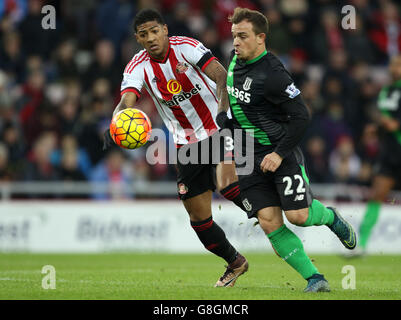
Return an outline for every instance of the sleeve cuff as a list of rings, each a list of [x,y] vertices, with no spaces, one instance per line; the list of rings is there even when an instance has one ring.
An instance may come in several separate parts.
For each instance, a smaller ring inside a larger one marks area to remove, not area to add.
[[[202,66],[201,70],[204,71],[204,70],[210,63],[211,62],[216,59],[217,61],[217,58],[213,56],[214,57],[212,57]]]
[[[124,93],[128,92],[132,92],[135,93],[138,99],[140,98],[141,94],[139,90],[133,87],[128,87],[121,91],[121,97]]]
[[[197,66],[203,71],[212,60],[217,59],[215,56],[214,57],[210,51],[206,53],[205,53],[202,58],[198,61]]]

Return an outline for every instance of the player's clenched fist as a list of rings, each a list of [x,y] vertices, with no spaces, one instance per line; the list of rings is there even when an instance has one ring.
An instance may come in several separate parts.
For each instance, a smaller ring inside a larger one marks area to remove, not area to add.
[[[265,173],[268,171],[273,172],[275,172],[281,164],[282,160],[283,160],[282,157],[275,152],[274,152],[267,154],[262,161],[260,166],[262,171]]]

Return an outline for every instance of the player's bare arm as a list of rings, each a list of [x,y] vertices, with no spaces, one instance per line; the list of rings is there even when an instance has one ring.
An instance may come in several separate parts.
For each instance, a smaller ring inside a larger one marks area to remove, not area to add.
[[[212,61],[204,70],[205,74],[212,80],[216,83],[217,94],[218,102],[218,113],[223,111],[227,112],[229,107],[228,95],[227,90],[226,83],[227,73],[224,67],[216,60],[212,60]]]
[[[380,119],[380,123],[387,131],[392,132],[397,131],[399,128],[400,130],[400,122],[395,119],[391,117],[387,116],[382,116]]]
[[[262,161],[260,166],[262,171],[265,173],[268,171],[273,172],[274,172],[278,169],[282,162],[283,158],[275,152],[273,152],[268,154],[267,154]]]
[[[113,116],[119,112],[120,111],[128,108],[132,108],[135,104],[137,100],[137,95],[133,92],[125,92],[122,96],[120,101],[119,103],[116,107],[113,113]]]

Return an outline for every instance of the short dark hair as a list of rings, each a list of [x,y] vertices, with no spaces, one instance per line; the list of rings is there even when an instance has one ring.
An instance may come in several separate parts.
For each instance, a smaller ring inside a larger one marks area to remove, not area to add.
[[[164,20],[161,14],[157,11],[153,9],[146,8],[138,12],[134,19],[133,26],[135,32],[137,32],[137,30],[138,26],[147,22],[152,21],[156,21],[161,24],[165,24]]]
[[[245,20],[249,21],[252,25],[253,26],[253,30],[256,34],[265,33],[266,37],[267,36],[268,30],[268,21],[266,17],[261,13],[255,10],[251,10],[247,8],[244,8],[238,7],[236,8],[235,8],[233,13],[228,19],[231,23],[236,24],[237,24]]]

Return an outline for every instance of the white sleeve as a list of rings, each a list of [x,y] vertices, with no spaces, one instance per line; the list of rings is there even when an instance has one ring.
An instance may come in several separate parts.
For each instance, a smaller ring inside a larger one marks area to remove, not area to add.
[[[180,49],[182,53],[185,57],[191,64],[199,67],[203,71],[206,67],[212,60],[217,59],[212,53],[210,49],[206,48],[202,43],[194,39],[189,38],[189,40],[180,45]]]
[[[123,77],[121,85],[121,95],[125,93],[126,92],[134,92],[137,96],[139,98],[141,94],[141,91],[144,85],[144,66],[143,64],[139,64],[131,63],[130,61],[125,69],[123,75]]]

